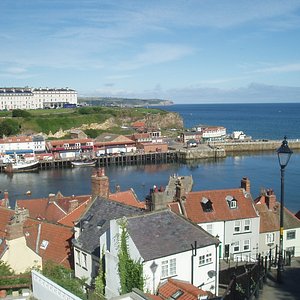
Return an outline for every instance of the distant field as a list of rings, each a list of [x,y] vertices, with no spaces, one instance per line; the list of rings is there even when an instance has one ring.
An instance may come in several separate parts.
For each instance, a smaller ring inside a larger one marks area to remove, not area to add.
[[[64,130],[79,127],[83,124],[100,123],[100,124],[113,117],[114,118],[116,127],[112,128],[112,131],[116,132],[118,127],[122,125],[128,125],[133,121],[145,118],[145,116],[156,114],[164,114],[168,113],[159,109],[135,108],[105,107],[86,107],[67,109],[54,109],[32,110],[27,110],[28,114],[21,117],[12,117],[13,111],[0,111],[0,117],[7,119],[9,118],[18,123],[21,132],[42,132],[48,134],[50,132],[55,133],[61,129]]]

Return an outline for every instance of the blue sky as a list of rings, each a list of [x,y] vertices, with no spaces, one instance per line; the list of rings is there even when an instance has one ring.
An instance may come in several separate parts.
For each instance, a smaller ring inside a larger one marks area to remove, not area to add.
[[[223,103],[246,102],[300,102],[300,0],[232,0],[102,0],[0,0],[0,86],[63,87],[75,88],[80,96],[108,96],[170,99],[176,103]]]

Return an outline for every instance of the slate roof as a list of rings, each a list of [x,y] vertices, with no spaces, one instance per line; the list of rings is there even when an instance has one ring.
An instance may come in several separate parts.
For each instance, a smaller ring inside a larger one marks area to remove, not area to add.
[[[190,222],[186,219],[168,210],[164,210],[129,218],[127,220],[127,229],[129,234],[136,246],[144,261],[146,261],[179,253],[191,250],[191,246],[196,240],[197,244],[197,248],[200,248],[215,244],[218,244],[218,240],[205,231],[200,227]]]
[[[184,209],[185,207],[186,217],[197,224],[202,223],[218,221],[225,221],[242,219],[249,218],[254,218],[258,216],[258,215],[254,207],[254,203],[250,194],[245,192],[245,190],[241,188],[236,189],[212,190],[207,191],[203,191],[191,192],[186,195],[186,201],[183,201]],[[212,211],[208,212],[205,212],[202,206],[201,201],[205,198],[212,202]],[[230,209],[226,199],[227,196],[230,196],[237,201],[237,208]],[[172,211],[177,212],[179,203],[175,202],[168,205]]]
[[[102,234],[109,228],[110,224],[110,220],[121,218],[124,216],[131,216],[145,213],[141,209],[130,206],[112,200],[104,199],[106,198],[96,197],[90,205],[90,206],[85,213],[81,218],[75,227],[80,227],[82,231],[80,235],[77,240],[74,240],[74,245],[87,252],[99,257],[100,255],[100,243],[99,239]]]

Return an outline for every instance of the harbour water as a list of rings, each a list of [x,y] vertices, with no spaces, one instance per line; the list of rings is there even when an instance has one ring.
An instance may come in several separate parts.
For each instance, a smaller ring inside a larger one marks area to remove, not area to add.
[[[192,175],[194,180],[194,190],[222,189],[239,187],[242,177],[248,177],[251,182],[251,192],[253,197],[258,196],[261,190],[267,188],[273,188],[279,200],[280,198],[280,170],[276,153],[272,152],[265,152],[261,153],[242,153],[216,160],[204,160],[194,161],[187,164],[157,164],[151,165],[111,166],[104,170],[110,179],[111,192],[115,190],[115,186],[119,183],[122,191],[133,187],[140,201],[144,199],[152,185],[163,186],[167,184],[169,176],[174,174],[183,175]],[[280,139],[286,134],[290,138],[300,138],[300,104],[291,104],[287,110],[284,105],[274,104],[247,104],[240,105],[230,104],[228,105],[176,105],[163,108],[172,111],[177,111],[183,116],[186,127],[192,127],[198,124],[220,125],[226,127],[228,131],[241,130],[255,138]],[[15,199],[27,199],[26,191],[31,191],[31,198],[47,197],[49,193],[61,192],[65,195],[84,195],[91,193],[91,185],[90,178],[93,168],[72,168],[67,169],[59,169],[43,170],[36,173],[23,174],[19,173],[8,175],[4,173],[0,174],[0,191],[8,190],[11,203],[14,207]],[[300,210],[300,152],[295,151],[286,170],[285,177],[285,204],[293,212]],[[279,116],[274,115],[276,111],[280,111]],[[251,128],[251,119],[253,124]]]

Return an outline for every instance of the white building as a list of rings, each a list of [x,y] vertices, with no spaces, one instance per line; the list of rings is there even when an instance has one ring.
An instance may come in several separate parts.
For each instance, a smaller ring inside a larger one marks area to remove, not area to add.
[[[189,192],[179,201],[169,204],[172,210],[183,215],[193,222],[200,226],[212,235],[218,237],[221,243],[219,257],[236,260],[254,260],[259,250],[259,216],[255,209],[253,201],[250,192],[250,183],[247,178],[243,178],[241,184],[241,188],[234,189],[216,190],[193,192]]]
[[[105,246],[105,253],[106,285],[105,294],[106,298],[118,296],[120,292],[120,283],[118,269],[118,253],[120,244],[119,239],[122,230],[119,222],[125,222],[125,227],[128,234],[127,242],[129,254],[132,259],[136,261],[140,261],[143,267],[143,276],[145,283],[144,290],[154,294],[160,282],[172,277],[177,279],[186,281],[218,295],[218,280],[219,266],[218,249],[219,241],[201,228],[185,219],[168,210],[164,210],[133,217],[119,219],[110,221],[110,230],[101,236],[100,240],[100,244]]]
[[[275,255],[275,251],[276,245],[279,246],[280,232],[279,233],[280,223],[280,204],[277,200],[273,190],[269,189],[264,193],[257,198],[255,206],[259,213],[260,217],[260,235],[259,250],[262,255],[268,255],[270,250],[273,257]],[[294,215],[286,208],[284,208],[283,215],[283,223],[284,227],[283,236],[283,248],[284,252],[289,251],[292,256],[300,256],[300,220]]]
[[[40,136],[11,136],[13,137],[9,137],[2,139],[0,139],[0,153],[11,155],[20,154],[43,152],[45,151],[45,141],[44,137]]]
[[[77,104],[77,91],[68,88],[54,89],[49,89],[22,87],[21,88],[15,87],[10,88],[0,88],[0,110],[27,109],[42,109],[47,107],[52,108],[63,107],[65,103]]]

